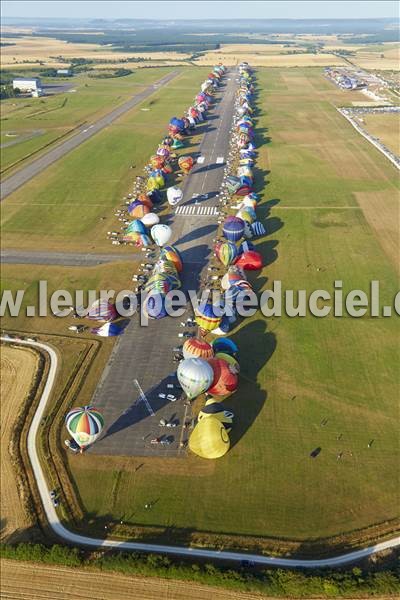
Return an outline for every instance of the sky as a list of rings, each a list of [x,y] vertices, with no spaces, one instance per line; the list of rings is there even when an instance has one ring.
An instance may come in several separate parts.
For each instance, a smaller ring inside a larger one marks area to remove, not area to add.
[[[77,18],[98,18],[109,19],[124,18],[177,19],[182,18],[195,19],[212,18],[216,19],[231,18],[291,18],[295,19],[338,18],[399,18],[399,4],[395,1],[364,0],[360,1],[331,1],[327,0],[307,1],[296,0],[292,1],[262,1],[258,2],[248,1],[192,1],[188,0],[178,1],[147,1],[143,2],[129,1],[53,1],[34,1],[3,0],[1,3],[2,17]]]

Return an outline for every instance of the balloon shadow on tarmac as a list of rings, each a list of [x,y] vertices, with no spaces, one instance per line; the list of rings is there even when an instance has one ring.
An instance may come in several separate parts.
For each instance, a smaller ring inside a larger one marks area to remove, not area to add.
[[[225,401],[226,406],[234,412],[234,424],[230,434],[231,446],[236,445],[252,425],[261,411],[267,399],[267,391],[262,389],[257,381],[258,375],[268,362],[275,351],[277,343],[275,333],[267,331],[267,326],[264,320],[259,319],[243,326],[235,333],[229,336],[239,346],[239,360],[241,367],[239,379],[239,387],[240,393],[234,394]]]

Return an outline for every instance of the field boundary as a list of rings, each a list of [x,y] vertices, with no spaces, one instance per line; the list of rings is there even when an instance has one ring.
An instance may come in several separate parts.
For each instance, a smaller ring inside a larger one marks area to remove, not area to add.
[[[347,115],[344,111],[347,109],[337,108],[337,110],[353,127],[363,137],[370,143],[381,153],[394,165],[396,169],[400,170],[400,158],[395,157],[378,142],[369,134],[354,121],[351,116]]]
[[[50,345],[34,341],[11,339],[3,335],[0,339],[3,342],[32,347],[47,353],[50,363],[46,381],[42,381],[43,388],[40,399],[28,431],[27,448],[29,458],[41,501],[49,526],[53,532],[67,542],[80,546],[99,547],[148,552],[163,553],[179,556],[191,556],[195,557],[238,562],[245,560],[251,560],[256,564],[289,567],[316,568],[337,567],[363,559],[379,552],[400,546],[400,536],[373,545],[368,547],[325,559],[305,559],[285,558],[265,555],[203,549],[185,546],[175,546],[135,542],[129,542],[111,539],[92,538],[72,532],[62,524],[49,496],[49,492],[38,454],[37,449],[37,435],[50,398],[52,393],[58,370],[58,355]]]
[[[81,123],[70,129],[54,139],[48,142],[39,148],[25,155],[16,161],[15,161],[0,171],[0,176],[17,166],[21,163],[32,157],[54,144],[55,145],[61,140],[68,136],[81,127],[82,127],[88,122],[86,121]]]

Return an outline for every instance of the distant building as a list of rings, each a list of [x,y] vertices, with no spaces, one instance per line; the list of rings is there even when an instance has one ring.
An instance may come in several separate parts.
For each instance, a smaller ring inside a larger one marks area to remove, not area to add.
[[[18,89],[22,92],[26,92],[32,93],[30,92],[41,90],[42,86],[41,82],[39,78],[17,78],[13,80],[13,89]]]
[[[60,76],[66,76],[68,77],[72,75],[72,71],[69,69],[57,69],[57,75]]]

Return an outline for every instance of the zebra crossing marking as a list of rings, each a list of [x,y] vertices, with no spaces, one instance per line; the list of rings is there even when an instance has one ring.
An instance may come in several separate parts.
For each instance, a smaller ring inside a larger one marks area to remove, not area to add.
[[[175,213],[178,216],[201,216],[205,217],[210,216],[217,216],[219,213],[217,206],[210,206],[188,205],[183,205],[176,208]]]

